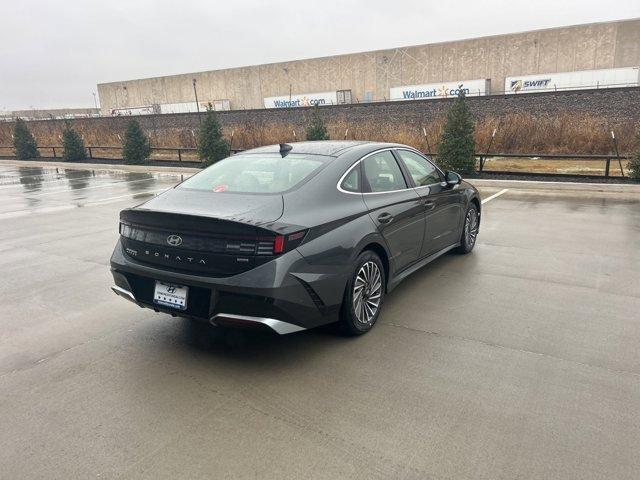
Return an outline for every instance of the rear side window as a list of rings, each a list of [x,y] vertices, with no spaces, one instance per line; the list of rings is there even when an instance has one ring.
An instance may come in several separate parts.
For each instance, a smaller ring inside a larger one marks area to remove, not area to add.
[[[222,160],[184,181],[178,188],[185,188],[218,192],[257,193],[279,193],[294,188],[309,177],[331,158],[315,155],[289,154],[283,158],[280,154],[248,154],[230,157]]]
[[[414,152],[406,150],[397,150],[397,152],[407,168],[416,186],[423,186],[438,183],[442,181],[436,167],[423,157]]]
[[[372,155],[364,159],[362,163],[365,179],[371,192],[384,192],[405,189],[407,186],[401,171],[391,151],[387,150]]]
[[[341,187],[343,190],[351,192],[361,192],[360,179],[360,170],[358,166],[355,166],[349,173],[342,182]]]

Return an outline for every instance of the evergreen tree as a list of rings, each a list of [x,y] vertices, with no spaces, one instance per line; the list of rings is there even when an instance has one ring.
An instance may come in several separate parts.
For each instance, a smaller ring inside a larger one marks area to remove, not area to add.
[[[13,143],[17,159],[27,159],[40,157],[39,151],[37,149],[36,141],[28,129],[25,121],[17,117],[14,127],[13,136]]]
[[[210,102],[207,107],[207,112],[205,118],[200,127],[198,133],[198,151],[199,157],[202,161],[205,167],[210,165],[220,160],[229,156],[230,152],[230,148],[229,144],[222,134],[222,129]]]
[[[629,172],[631,178],[640,179],[640,125],[637,131],[636,142],[636,150],[635,155],[631,159],[628,164]]]
[[[461,173],[473,173],[475,169],[475,161],[474,152],[475,148],[474,129],[474,124],[469,110],[465,100],[465,93],[461,87],[459,93],[447,115],[447,119],[442,136],[439,143],[437,151],[437,162],[444,170],[451,170]]]
[[[138,121],[134,119],[130,119],[127,125],[123,145],[123,157],[126,163],[133,164],[137,164],[142,163],[149,158],[151,151],[150,141],[143,131]]]
[[[313,110],[313,115],[311,124],[307,127],[306,132],[306,139],[311,141],[316,140],[329,140],[329,136],[323,120],[319,113],[317,105]]]
[[[66,161],[80,161],[86,159],[87,155],[83,139],[81,137],[71,126],[70,122],[66,121],[65,124],[65,128],[62,135],[62,143],[64,151],[63,156]]]

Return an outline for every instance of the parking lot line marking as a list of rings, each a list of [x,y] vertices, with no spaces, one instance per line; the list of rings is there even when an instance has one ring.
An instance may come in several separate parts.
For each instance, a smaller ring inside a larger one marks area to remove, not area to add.
[[[16,218],[34,214],[49,213],[80,208],[107,205],[105,204],[114,203],[126,198],[136,198],[137,196],[146,197],[158,194],[158,193],[166,191],[168,189],[159,189],[161,190],[144,191],[113,197],[95,200],[84,203],[61,205],[30,209],[19,210],[0,213],[0,220]]]
[[[107,178],[102,176],[94,177],[90,176],[72,179],[65,178],[63,173],[57,177],[39,182],[42,186],[55,185],[66,181],[68,186],[74,185],[90,179],[94,180],[96,179]],[[101,183],[99,187],[111,185],[115,185],[129,183],[133,183],[155,179],[156,180],[162,180],[162,177],[180,177],[181,174],[162,173],[152,172],[153,177],[148,179],[121,180],[121,181],[110,182],[109,184]],[[15,183],[0,183],[0,190],[4,190],[24,188],[25,184],[13,182]],[[52,189],[46,188],[46,193],[40,193],[37,195],[42,195],[56,192],[69,190],[69,188],[57,189]],[[16,177],[16,180],[27,178],[34,176],[24,176],[22,177]],[[98,186],[84,187],[83,189],[92,188],[98,188]],[[186,179],[192,174],[182,174]]]
[[[143,196],[155,195],[159,193],[163,192],[171,188],[171,187],[166,188],[148,191],[144,191],[106,198],[105,199],[93,200],[80,205],[80,207],[84,206],[103,205],[108,203],[112,203],[121,199],[126,198],[134,198],[137,196]]]
[[[95,185],[84,187],[76,189],[70,188],[65,188],[53,190],[49,190],[39,193],[32,194],[28,194],[29,197],[37,197],[50,195],[74,191],[75,192],[101,188],[106,188],[115,186],[119,186],[147,181],[153,181],[157,180],[153,177],[151,178],[139,179],[128,181],[111,182],[111,183]]]
[[[492,195],[487,198],[482,200],[481,203],[484,204],[490,201],[507,192],[510,189],[504,189]]]
[[[11,211],[3,213],[0,213],[0,220],[17,218],[27,216],[33,214],[39,214],[56,212],[78,208],[76,205],[61,205],[57,206],[44,207],[40,208],[31,210],[23,210]]]

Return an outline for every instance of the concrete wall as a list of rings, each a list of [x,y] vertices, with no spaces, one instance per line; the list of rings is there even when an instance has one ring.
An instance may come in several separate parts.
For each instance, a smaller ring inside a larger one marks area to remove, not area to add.
[[[467,80],[483,78],[491,79],[493,93],[502,92],[505,76],[635,66],[640,66],[640,19],[628,20],[557,28],[449,42],[246,67],[102,84],[98,88],[103,114],[108,115],[111,108],[143,106],[160,103],[176,103],[194,101],[192,79],[196,78],[199,100],[206,101],[229,99],[232,109],[263,108],[263,97],[288,95],[290,84],[294,94],[351,89],[354,102],[363,101],[366,92],[371,92],[374,101],[388,98],[390,87],[423,83]]]

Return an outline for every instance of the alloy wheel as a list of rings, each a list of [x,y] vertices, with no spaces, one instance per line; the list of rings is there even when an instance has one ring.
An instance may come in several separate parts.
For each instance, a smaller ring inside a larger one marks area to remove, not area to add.
[[[478,214],[475,208],[471,208],[467,213],[465,220],[464,232],[467,245],[470,248],[474,246],[478,232],[479,223],[478,220]]]
[[[370,325],[374,320],[379,308],[382,297],[382,278],[380,269],[376,263],[372,261],[367,261],[362,265],[357,274],[353,288],[353,308],[358,322],[365,325]]]

